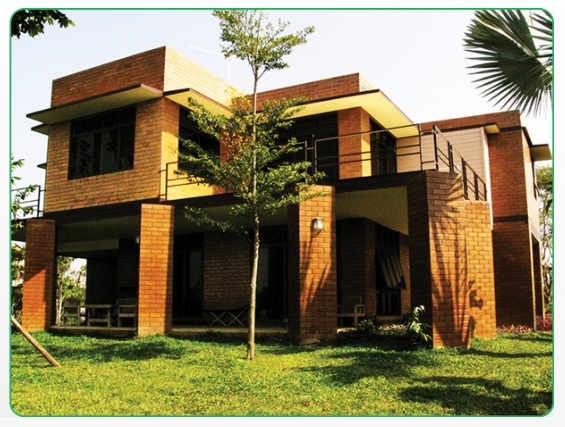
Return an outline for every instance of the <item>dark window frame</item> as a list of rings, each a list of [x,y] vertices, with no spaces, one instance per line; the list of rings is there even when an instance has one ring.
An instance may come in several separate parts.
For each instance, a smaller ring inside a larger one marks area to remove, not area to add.
[[[199,130],[197,123],[190,117],[190,110],[180,106],[179,111],[179,140],[178,147],[179,153],[183,153],[183,140],[190,140],[199,144],[204,150],[209,151],[217,155],[220,155],[220,142],[212,136]]]
[[[134,168],[136,114],[136,107],[132,106],[76,120],[71,123],[71,134],[69,152],[68,179],[72,180],[130,170]]]

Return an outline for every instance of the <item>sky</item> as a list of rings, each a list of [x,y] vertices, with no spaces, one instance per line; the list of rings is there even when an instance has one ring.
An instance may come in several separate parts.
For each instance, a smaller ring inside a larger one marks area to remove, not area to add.
[[[427,10],[415,9],[417,2],[378,2],[379,9],[358,9],[367,6],[354,0],[345,3],[328,0],[322,3],[304,1],[297,4],[289,0],[285,2],[269,1],[270,7],[286,9],[268,11],[270,16],[290,22],[289,32],[313,25],[316,32],[309,37],[307,44],[297,47],[288,58],[289,68],[268,73],[259,81],[259,89],[263,90],[359,72],[377,89],[381,90],[415,123],[500,111],[499,107],[483,98],[475,85],[467,67],[472,64],[463,48],[464,34],[477,8],[493,7],[492,1],[457,2],[458,9],[446,9],[455,3],[436,1],[425,2]],[[259,2],[216,2],[203,5],[199,2],[162,0],[158,2],[140,1],[51,1],[29,0],[24,7],[62,8],[76,26],[65,29],[47,27],[45,33],[36,37],[5,38],[2,45],[4,78],[4,107],[2,116],[4,136],[10,142],[2,144],[3,161],[0,170],[8,179],[10,149],[16,159],[25,159],[25,166],[17,172],[22,184],[44,184],[44,173],[36,166],[46,161],[47,137],[30,130],[36,123],[25,115],[50,107],[51,84],[53,80],[94,66],[165,45],[205,67],[240,89],[250,90],[251,74],[246,65],[235,60],[227,62],[221,55],[218,22],[205,7],[263,7]],[[557,141],[559,122],[553,127],[551,110],[538,118],[522,117],[534,144],[553,144],[552,131]],[[2,0],[2,23],[9,26],[10,16],[24,3],[16,0]],[[519,1],[499,1],[497,7],[529,7],[531,3]],[[558,21],[559,13],[550,1],[536,1],[536,7],[546,7]],[[0,369],[1,393],[5,393],[9,381],[6,370]],[[5,399],[0,400],[0,416],[9,413]],[[6,244],[0,256],[7,261],[9,257]],[[2,220],[10,215],[5,208]],[[346,6],[354,9],[335,10]],[[7,184],[1,191],[8,191]]]

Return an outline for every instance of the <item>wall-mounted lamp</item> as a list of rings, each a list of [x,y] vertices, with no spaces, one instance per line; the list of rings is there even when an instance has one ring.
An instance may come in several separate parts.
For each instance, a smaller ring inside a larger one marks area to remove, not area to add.
[[[140,243],[140,238],[138,234],[135,238],[135,243],[138,244]]]
[[[323,222],[322,218],[318,217],[317,218],[313,218],[311,224],[311,229],[314,231],[318,231],[318,232],[323,230]]]

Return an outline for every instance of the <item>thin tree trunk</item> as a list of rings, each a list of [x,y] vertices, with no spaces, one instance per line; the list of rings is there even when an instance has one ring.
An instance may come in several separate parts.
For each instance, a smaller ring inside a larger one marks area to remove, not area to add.
[[[258,271],[259,259],[260,238],[259,233],[259,219],[257,216],[253,219],[255,223],[254,232],[253,261],[252,266],[250,290],[249,318],[248,337],[247,360],[253,360],[255,356],[255,330],[256,308],[256,295]]]
[[[22,327],[12,315],[11,319],[12,323],[24,336],[51,364],[56,367],[59,367],[60,365],[31,335],[27,331],[27,330]]]

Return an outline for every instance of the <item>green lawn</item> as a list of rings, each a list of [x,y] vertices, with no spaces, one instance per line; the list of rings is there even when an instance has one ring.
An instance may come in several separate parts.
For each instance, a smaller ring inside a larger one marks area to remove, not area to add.
[[[24,416],[71,415],[151,415],[156,416],[223,415],[234,416],[247,415],[363,415],[367,416],[424,415],[545,415],[551,410],[553,381],[552,334],[539,332],[518,334],[504,333],[495,340],[476,340],[470,350],[441,349],[412,351],[381,350],[373,343],[350,343],[346,345],[326,345],[314,347],[294,346],[278,342],[258,342],[255,361],[245,361],[246,348],[243,342],[219,342],[176,339],[163,336],[125,340],[62,336],[40,333],[33,335],[62,366],[54,368],[19,334],[12,334],[11,368],[11,406],[15,413]]]

